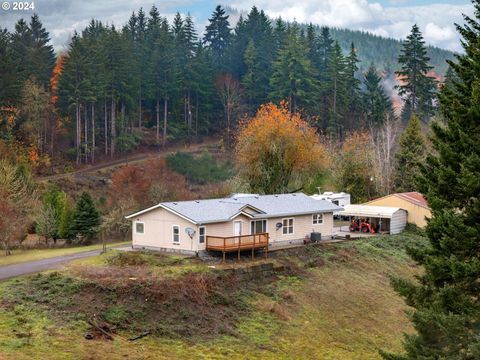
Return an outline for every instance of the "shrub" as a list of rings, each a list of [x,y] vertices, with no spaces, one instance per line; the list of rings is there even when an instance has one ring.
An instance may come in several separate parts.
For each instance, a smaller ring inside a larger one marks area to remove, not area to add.
[[[230,163],[218,164],[209,152],[204,152],[200,157],[195,157],[189,153],[178,152],[167,156],[167,164],[169,168],[185,176],[190,181],[195,183],[202,184],[224,181],[232,177],[233,173],[232,167]]]

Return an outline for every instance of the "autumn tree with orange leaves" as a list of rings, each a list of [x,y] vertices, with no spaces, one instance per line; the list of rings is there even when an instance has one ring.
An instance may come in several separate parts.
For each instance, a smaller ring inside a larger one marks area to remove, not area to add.
[[[375,190],[376,180],[375,175],[374,154],[375,150],[373,144],[372,138],[368,132],[354,132],[347,136],[338,151],[338,157],[334,163],[334,167],[335,181],[337,189],[343,191],[350,193],[355,203],[360,203],[366,201],[376,195]]]
[[[264,194],[283,193],[302,189],[310,177],[326,166],[327,158],[325,149],[321,144],[315,130],[297,114],[293,114],[289,112],[287,103],[283,102],[278,106],[270,103],[262,106],[251,120],[244,120],[240,125],[236,141],[236,154],[238,173],[241,179],[247,183],[250,191]]]

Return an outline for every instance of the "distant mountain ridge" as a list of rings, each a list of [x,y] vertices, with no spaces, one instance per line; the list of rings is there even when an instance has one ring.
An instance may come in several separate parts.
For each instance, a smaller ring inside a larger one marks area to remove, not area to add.
[[[347,29],[329,28],[333,38],[338,41],[345,53],[349,51],[352,41],[358,51],[361,70],[365,70],[373,62],[377,68],[382,69],[388,68],[394,70],[398,70],[398,59],[402,46],[402,41],[391,38],[387,38],[375,35],[364,31]],[[432,46],[427,46],[427,51],[430,58],[430,64],[434,67],[434,72],[443,77],[449,67],[445,60],[455,60],[454,52],[436,47]],[[316,26],[316,30],[320,32],[320,26]]]
[[[338,41],[346,55],[350,50],[352,41],[358,51],[360,71],[365,72],[372,62],[380,70],[388,69],[394,71],[398,69],[398,58],[402,45],[402,41],[397,39],[379,36],[366,31],[341,28],[336,28],[327,26],[333,38]],[[443,77],[449,67],[445,60],[455,60],[454,52],[434,46],[427,45],[428,56],[436,74]],[[240,16],[246,17],[248,12],[228,6],[224,7],[230,17],[231,26],[234,28]],[[306,32],[308,24],[302,23],[299,26]],[[314,25],[316,32],[319,33],[322,25]],[[271,19],[272,26],[275,26],[275,19]]]

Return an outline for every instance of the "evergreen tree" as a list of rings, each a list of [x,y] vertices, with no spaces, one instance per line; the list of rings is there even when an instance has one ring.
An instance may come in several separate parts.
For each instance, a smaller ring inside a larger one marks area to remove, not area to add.
[[[258,58],[258,53],[253,40],[250,40],[244,54],[244,58],[247,69],[248,69],[242,79],[242,84],[244,85],[245,91],[247,97],[249,108],[252,109],[259,105],[257,98],[261,96],[260,83],[262,80],[260,76],[260,66]]]
[[[317,40],[317,49],[313,52],[312,56],[314,56],[312,60],[317,72],[320,84],[319,101],[319,113],[321,124],[321,128],[326,129],[329,125],[331,131],[335,132],[337,129],[337,124],[331,124],[329,119],[331,114],[331,102],[332,86],[330,65],[332,62],[332,53],[334,49],[334,41],[331,37],[328,27],[322,27],[321,32]],[[337,118],[333,120],[336,122]]]
[[[381,83],[382,79],[378,74],[375,67],[372,63],[364,77],[364,88],[363,94],[364,114],[367,126],[374,127],[381,126],[389,115],[393,118],[393,110],[390,98],[386,95],[385,90]]]
[[[350,52],[346,58],[346,77],[345,81],[346,85],[346,98],[347,116],[345,126],[350,129],[359,128],[359,118],[361,114],[360,87],[361,81],[356,77],[359,69],[358,65],[359,61],[355,47],[352,41]]]
[[[83,192],[80,197],[76,204],[73,220],[73,224],[72,229],[76,236],[80,236],[83,242],[89,242],[98,231],[98,228],[100,224],[100,215],[97,209],[91,196],[87,192]]]
[[[347,68],[345,58],[342,53],[339,43],[335,42],[334,48],[329,54],[327,65],[328,72],[328,76],[324,85],[324,89],[328,89],[328,93],[324,93],[328,100],[329,111],[327,121],[327,130],[332,136],[342,137],[345,126],[344,125],[344,113],[346,106],[347,95],[346,82],[346,74]]]
[[[427,74],[433,67],[429,63],[430,58],[428,58],[423,37],[417,25],[414,25],[406,40],[404,41],[402,50],[398,60],[401,65],[401,69],[395,73],[401,78],[401,84],[397,86],[398,92],[404,99],[406,103],[406,108],[402,116],[404,121],[408,119],[411,113],[417,114],[422,120],[427,119],[434,113],[434,103],[436,87],[436,81]]]
[[[209,23],[206,27],[203,42],[212,53],[212,64],[217,68],[223,70],[225,69],[224,59],[228,48],[230,46],[231,38],[231,30],[229,20],[228,21],[229,15],[225,15],[225,10],[218,4],[209,21]]]
[[[299,34],[299,27],[295,24],[288,29],[288,33],[285,44],[279,51],[277,59],[273,65],[273,74],[270,81],[272,90],[270,97],[274,100],[288,100],[290,112],[297,112],[299,106],[306,106],[313,100],[312,96],[318,88],[317,85],[314,72],[308,57],[308,49],[303,38]]]
[[[13,50],[12,37],[10,33],[8,33],[7,29],[0,29],[0,104],[7,105],[13,104],[18,100],[19,88],[19,84],[17,70],[17,63],[15,62]]]
[[[419,174],[420,165],[425,158],[426,150],[426,142],[421,129],[420,122],[417,116],[413,115],[401,136],[399,142],[399,149],[395,156],[396,163],[395,170],[395,187],[397,192],[408,192],[417,190],[416,182],[416,178]]]
[[[174,87],[174,83],[175,61],[173,52],[174,48],[173,39],[168,23],[166,19],[162,19],[158,29],[156,34],[152,34],[153,53],[152,54],[153,81],[155,102],[157,134],[157,141],[159,141],[160,133],[160,100],[163,100],[163,120],[162,143],[164,147],[167,139],[168,118],[169,100],[173,97]]]
[[[458,63],[449,63],[460,81],[444,87],[439,96],[441,110],[445,118],[445,124],[434,123],[432,127],[434,153],[427,158],[419,184],[420,189],[427,199],[432,212],[432,218],[428,221],[426,232],[430,245],[426,247],[409,251],[412,258],[425,269],[416,282],[398,279],[394,283],[396,289],[414,310],[411,318],[417,334],[406,336],[404,345],[405,353],[401,355],[383,355],[387,359],[480,359],[480,340],[479,336],[480,322],[480,229],[479,225],[480,213],[480,117],[479,86],[480,70],[480,0],[473,1],[475,18],[465,16],[465,26],[456,25],[463,39],[464,54],[457,56]]]
[[[286,39],[287,27],[286,23],[280,18],[278,18],[275,22],[275,26],[273,32],[274,39],[275,43],[275,49],[277,53],[283,46]]]
[[[49,89],[51,76],[56,60],[53,47],[50,43],[49,33],[45,29],[39,19],[38,15],[34,14],[31,18],[30,25],[30,32],[32,39],[32,46],[29,52],[29,57],[25,59],[29,75],[36,77],[38,82],[46,89]]]
[[[263,11],[258,11],[257,7],[253,7],[241,28],[243,34],[236,35],[241,39],[245,38],[248,39],[245,48],[242,52],[243,56],[245,73],[241,75],[242,81],[246,86],[245,90],[249,103],[249,108],[253,113],[259,106],[267,101],[270,90],[270,80],[272,72],[272,65],[275,55],[275,44],[273,30],[270,21]]]

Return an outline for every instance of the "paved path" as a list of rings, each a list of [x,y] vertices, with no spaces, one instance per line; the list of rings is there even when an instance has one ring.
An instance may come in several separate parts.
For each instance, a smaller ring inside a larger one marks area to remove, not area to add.
[[[4,266],[0,266],[0,281],[3,280],[19,276],[53,269],[57,269],[62,267],[73,260],[85,258],[99,255],[101,253],[101,249],[93,250],[72,254],[54,257],[38,260],[26,262]],[[118,246],[120,247],[107,248],[110,249],[127,250],[132,248],[128,246]]]

